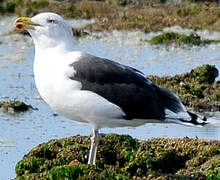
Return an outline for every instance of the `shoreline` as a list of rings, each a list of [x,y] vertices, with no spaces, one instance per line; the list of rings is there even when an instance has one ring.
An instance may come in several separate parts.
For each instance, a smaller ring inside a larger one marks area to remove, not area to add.
[[[108,30],[106,31],[119,30],[140,30],[144,32],[160,31],[166,27],[178,25],[184,28],[199,30],[203,29],[219,31],[220,29],[220,7],[217,3],[212,1],[200,2],[194,2],[187,0],[177,3],[168,1],[163,3],[157,0],[148,2],[135,0],[134,1],[124,0],[89,1],[84,0],[74,1],[41,0],[32,2],[25,0],[18,1],[14,0],[4,0],[0,5],[0,13],[3,15],[12,14],[16,14],[20,16],[32,16],[43,11],[51,11],[57,13],[66,18],[87,19],[96,18],[97,22],[86,26],[86,30],[97,31],[101,31]]]

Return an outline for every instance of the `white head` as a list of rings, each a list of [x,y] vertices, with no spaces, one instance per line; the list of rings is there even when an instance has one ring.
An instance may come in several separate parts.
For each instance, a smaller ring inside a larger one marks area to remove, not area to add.
[[[62,17],[57,14],[49,12],[44,12],[46,13],[41,13],[31,18],[25,17],[21,17],[17,18],[15,22],[16,28],[22,30],[24,29],[28,31],[32,37],[34,41],[36,48],[39,46],[42,48],[51,48],[59,46],[63,46],[68,49],[68,48],[72,47],[73,40],[73,36],[72,29],[69,25]]]

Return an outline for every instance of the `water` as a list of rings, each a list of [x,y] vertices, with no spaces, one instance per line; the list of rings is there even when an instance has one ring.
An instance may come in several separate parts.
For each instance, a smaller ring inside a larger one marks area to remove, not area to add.
[[[30,38],[19,35],[13,35],[9,36],[0,36],[0,100],[21,100],[39,109],[28,112],[19,114],[0,112],[0,180],[11,179],[15,177],[14,167],[17,162],[31,149],[41,143],[56,138],[61,138],[76,135],[90,135],[92,127],[90,125],[82,124],[54,115],[55,112],[46,104],[41,100],[35,87],[32,68],[34,52],[33,44]],[[152,46],[145,42],[147,40],[156,35],[156,33],[145,34],[141,32],[120,32],[114,31],[110,33],[92,33],[89,37],[75,41],[75,49],[85,51],[95,55],[115,60],[142,70],[145,74],[166,75],[173,75],[186,72],[199,65],[206,64],[213,64],[220,70],[220,45],[218,44],[201,47],[187,47],[183,48],[172,46],[168,47],[162,46]],[[196,137],[211,140],[220,140],[220,127],[207,126],[203,128],[188,127],[171,124],[149,124],[136,128],[128,128],[102,129],[101,133],[110,133],[127,134],[140,139],[145,139],[153,137],[184,137],[186,136],[194,138]],[[12,27],[15,17],[5,17],[0,19],[0,34],[8,32]],[[199,32],[211,38],[216,38],[220,37],[218,32]],[[220,113],[212,113],[213,118],[220,119]],[[178,30],[178,27],[173,27],[174,30]],[[179,31],[188,32],[179,28]],[[85,20],[83,24],[90,23]]]

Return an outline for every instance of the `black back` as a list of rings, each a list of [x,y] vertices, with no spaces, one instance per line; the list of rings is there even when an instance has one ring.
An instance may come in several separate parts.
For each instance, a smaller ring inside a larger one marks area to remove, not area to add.
[[[114,104],[120,107],[126,114],[125,119],[158,119],[163,120],[165,116],[164,111],[167,103],[170,103],[171,111],[173,107],[173,111],[177,111],[182,108],[178,106],[179,101],[170,91],[162,89],[148,81],[145,77],[141,75],[141,72],[133,68],[105,59],[86,54],[77,61],[69,65],[72,66],[76,72],[69,78],[73,80],[80,81],[82,84],[82,90],[88,90],[93,92],[103,97]],[[171,102],[168,102],[170,98]]]

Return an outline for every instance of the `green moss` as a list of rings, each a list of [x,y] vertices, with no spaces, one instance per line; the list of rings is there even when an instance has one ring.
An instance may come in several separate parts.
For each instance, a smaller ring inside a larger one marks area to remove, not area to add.
[[[172,32],[166,32],[166,33],[156,36],[150,40],[150,43],[153,44],[168,44],[172,43],[181,44],[200,45],[204,45],[205,44],[211,43],[213,41],[207,40],[201,40],[201,39],[198,35],[192,34],[189,35],[189,36],[182,34],[180,34]]]
[[[154,157],[151,161],[152,166],[151,164],[152,168],[150,169],[159,171],[158,170],[163,173],[171,173],[175,172],[179,169],[183,168],[185,166],[185,162],[189,159],[189,157],[184,155],[180,155],[174,150],[164,150],[155,156],[157,157],[155,159]]]
[[[71,180],[79,178],[81,176],[83,176],[84,172],[83,168],[79,166],[65,166],[61,167],[56,167],[50,170],[49,173],[49,179],[52,180],[59,180],[63,179],[67,180]]]
[[[162,44],[166,43],[167,44],[173,42],[173,41],[178,39],[178,35],[177,37],[178,34],[174,33],[167,32],[169,33],[166,33],[156,36],[149,41],[153,44]]]
[[[128,174],[132,177],[133,176],[140,176],[142,174],[146,174],[152,171],[153,170],[152,167],[153,167],[152,162],[152,156],[151,158],[148,152],[137,152],[137,155],[135,152],[135,154],[132,159],[131,159],[126,163],[125,164],[125,169]]]
[[[52,140],[47,143],[42,144],[30,151],[21,161],[17,163],[16,169],[17,179],[54,179],[75,179],[82,180],[87,179],[107,180],[105,179],[114,180],[143,179],[150,177],[153,179],[190,179],[192,176],[198,179],[210,178],[217,178],[219,173],[220,147],[220,142],[216,141],[207,141],[195,139],[174,139],[156,138],[144,141],[139,141],[137,146],[137,140],[129,136],[110,134],[108,135],[102,135],[102,139],[98,148],[96,166],[87,165],[87,161],[82,161],[82,156],[88,153],[88,149],[90,146],[90,141],[88,137],[81,137],[79,136],[67,138],[59,140]],[[51,159],[51,151],[55,155]],[[49,155],[45,154],[48,150],[50,151]],[[68,142],[75,142],[72,144]]]
[[[208,179],[206,180],[220,180],[220,173],[219,173],[216,175],[211,173],[209,174],[208,174],[206,178]]]
[[[25,160],[22,160],[18,162],[15,169],[17,175],[21,175],[25,173],[26,168],[25,167]]]
[[[132,151],[126,151],[124,154],[125,161],[126,160],[128,160],[129,161],[133,159],[134,155]]]
[[[65,142],[64,140],[64,147],[71,145],[74,145],[74,142],[70,140],[66,140]]]
[[[47,159],[53,159],[55,156],[51,150],[49,145],[47,145],[43,147],[39,153],[39,156],[43,157]]]
[[[36,149],[32,151],[32,155],[36,156],[34,157],[49,159],[47,160],[51,160],[55,158],[56,158],[57,154],[62,147],[62,145],[59,141],[57,142],[58,141],[54,141],[49,144],[42,144]]]
[[[220,158],[215,158],[217,159],[211,159],[213,160],[209,165],[206,172],[206,176],[207,180],[220,180]],[[219,157],[218,155],[217,157]]]
[[[45,162],[45,158],[39,158],[37,159],[32,159],[32,161],[30,161],[30,163],[26,166],[28,166],[30,174],[31,173],[38,172],[39,167]]]
[[[125,158],[129,158],[124,154],[127,154],[128,151],[131,152],[139,148],[139,142],[131,137],[132,136],[124,135],[119,135],[113,134],[110,136],[105,136],[105,141],[101,142],[105,144],[98,149],[100,155],[101,153],[102,155],[103,156],[99,158],[101,159],[97,161],[97,166],[101,168],[103,168],[105,164],[109,164],[114,165],[119,164],[120,166],[124,166],[125,160]]]
[[[198,70],[200,71],[195,73],[198,73],[199,77],[199,83],[203,83],[212,84],[215,80],[215,79],[218,75],[218,70],[215,69],[217,68],[212,68],[215,66],[208,65],[208,64],[203,66]]]
[[[46,159],[44,158],[40,158],[30,157],[32,158],[27,158],[23,160],[22,160],[18,163],[17,164],[15,170],[17,175],[21,175],[25,174],[25,172],[31,173],[35,173],[40,172],[40,165],[41,167],[44,163]]]
[[[201,89],[196,88],[192,88],[190,91],[190,94],[197,96],[199,98],[203,98],[204,96]]]

